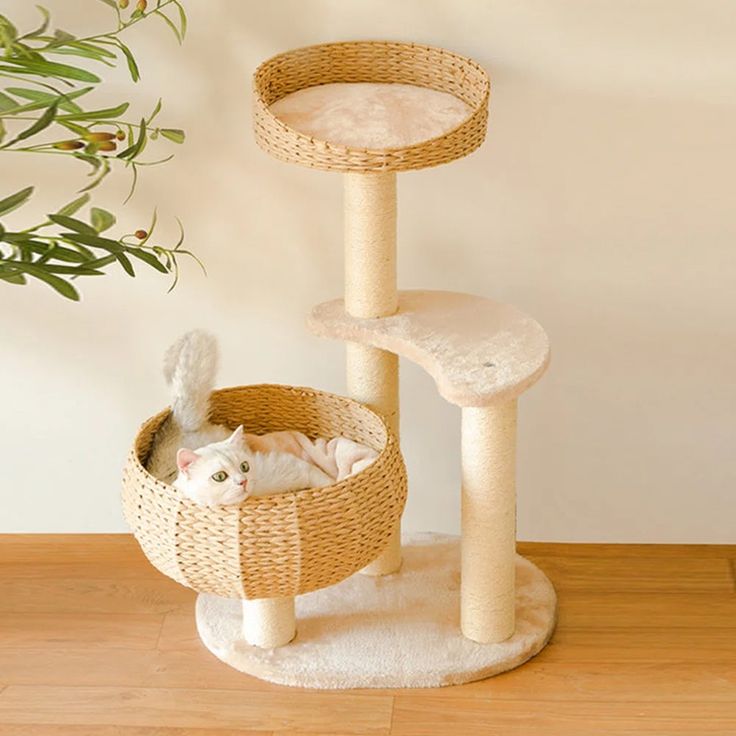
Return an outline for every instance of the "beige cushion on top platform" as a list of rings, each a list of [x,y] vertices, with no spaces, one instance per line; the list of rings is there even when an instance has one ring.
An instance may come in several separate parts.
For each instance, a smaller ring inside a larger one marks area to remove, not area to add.
[[[285,96],[270,106],[271,112],[280,120],[299,132],[317,139],[344,146],[373,149],[399,148],[413,145],[445,134],[463,122],[473,112],[467,104],[451,94],[414,85],[394,83],[333,83],[304,88]]]

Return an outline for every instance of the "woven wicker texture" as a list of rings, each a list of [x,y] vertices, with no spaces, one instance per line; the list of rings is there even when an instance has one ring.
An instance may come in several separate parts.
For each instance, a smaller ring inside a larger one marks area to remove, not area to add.
[[[443,49],[407,43],[362,41],[316,45],[283,53],[261,64],[254,74],[254,128],[257,142],[267,152],[279,159],[315,168],[342,172],[397,171],[425,168],[445,163],[469,154],[481,146],[486,134],[490,83],[486,72],[474,61]],[[425,87],[452,94],[470,106],[472,112],[466,120],[446,134],[408,147],[374,150],[346,147],[315,139],[300,133],[276,118],[269,108],[276,100],[301,89],[324,83],[402,83]]]
[[[406,471],[396,439],[380,416],[356,401],[311,389],[269,385],[254,385],[213,391],[211,421],[233,427],[243,423],[248,432],[260,434],[287,429],[298,430],[313,438],[342,435],[376,449],[380,455],[368,468],[333,486],[249,499],[239,506],[204,507],[187,500],[172,487],[153,478],[143,467],[156,431],[169,414],[168,409],[143,423],[128,458],[123,478],[123,506],[126,519],[150,562],[168,577],[196,590],[233,598],[266,598],[301,594],[340,582],[376,558],[386,545],[405,504],[407,490]]]

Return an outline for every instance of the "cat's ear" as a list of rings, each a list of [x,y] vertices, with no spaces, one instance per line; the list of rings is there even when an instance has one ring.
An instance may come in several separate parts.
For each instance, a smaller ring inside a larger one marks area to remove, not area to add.
[[[186,474],[191,464],[199,457],[196,452],[186,448],[182,448],[177,451],[177,465],[178,469]]]
[[[232,445],[240,446],[244,445],[244,431],[243,426],[241,423],[232,434],[228,440],[228,443]]]

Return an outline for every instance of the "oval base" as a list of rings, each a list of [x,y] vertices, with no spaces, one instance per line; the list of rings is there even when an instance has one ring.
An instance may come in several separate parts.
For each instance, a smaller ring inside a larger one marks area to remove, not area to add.
[[[460,558],[459,538],[437,534],[420,534],[404,538],[402,571],[382,578],[357,574],[334,586],[296,598],[297,636],[290,644],[274,650],[248,646],[242,638],[242,602],[200,593],[196,607],[197,630],[205,646],[223,662],[245,673],[282,685],[324,689],[437,687],[464,683],[495,675],[518,666],[538,653],[551,638],[556,620],[556,594],[549,580],[535,565],[518,555],[516,563],[516,633],[501,644],[478,644],[463,637],[459,630]]]

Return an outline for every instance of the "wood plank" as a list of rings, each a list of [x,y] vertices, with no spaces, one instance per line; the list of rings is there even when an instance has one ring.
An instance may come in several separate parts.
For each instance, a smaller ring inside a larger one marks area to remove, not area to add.
[[[222,663],[201,644],[197,651],[160,651],[156,649],[70,648],[57,647],[27,648],[0,648],[0,672],[6,684],[23,685],[97,686],[224,689],[260,691],[279,688],[272,684],[244,674]]]
[[[66,613],[161,614],[176,611],[193,615],[196,593],[159,574],[156,578],[67,578],[55,576],[49,579],[34,577],[6,581],[0,601],[0,612],[25,613]]]
[[[74,564],[84,564],[93,559],[111,564],[111,569],[120,564],[139,563],[145,558],[132,534],[0,534],[0,561],[6,564],[17,564],[32,565],[37,563]]]
[[[150,649],[156,646],[163,620],[161,615],[69,614],[34,613],[26,614],[2,613],[0,617],[0,647],[93,647],[137,649]]]
[[[560,599],[558,628],[661,628],[665,627],[688,628],[733,628],[736,624],[736,595],[729,593],[690,594],[676,593],[598,593],[566,592]]]
[[[295,732],[318,732],[322,734],[387,734],[391,724],[392,700],[390,696],[369,696],[284,689],[260,693],[255,698],[234,690],[32,686],[11,686],[0,695],[0,724],[113,725],[140,727],[168,727],[212,729],[291,730]]]
[[[417,690],[411,693],[412,697],[441,697],[448,700],[475,697],[497,700],[528,700],[531,692],[535,701],[564,701],[626,703],[668,702],[733,703],[736,709],[736,669],[732,663],[713,664],[651,663],[582,663],[560,664],[532,660],[522,667],[492,678],[453,688]],[[383,692],[401,695],[407,691],[396,690]]]
[[[561,663],[631,663],[635,662],[674,663],[688,664],[693,663],[736,663],[736,620],[731,628],[694,628],[660,627],[648,628],[628,627],[622,628],[580,629],[561,627],[557,629],[550,644],[536,657],[538,661]]]
[[[728,560],[720,558],[686,558],[656,557],[596,558],[567,556],[533,555],[528,557],[545,572],[560,593],[571,591],[604,592],[608,593],[619,592],[733,592],[733,582]]]
[[[56,577],[97,578],[109,576],[113,579],[133,578],[138,580],[142,578],[157,580],[163,576],[147,560],[133,536],[129,534],[55,535],[29,534],[25,535],[0,535],[0,579],[7,580],[32,577],[50,580]]]
[[[131,727],[92,725],[14,724],[3,727],[2,736],[274,736],[272,732],[259,730],[225,729],[176,728],[164,727]]]
[[[163,651],[198,651],[207,650],[201,642],[197,631],[194,611],[186,612],[173,612],[165,615],[158,644],[158,648]]]
[[[736,544],[640,544],[618,543],[579,543],[518,541],[516,551],[525,556],[563,556],[605,558],[653,557],[694,559],[699,558],[736,558]]]
[[[589,736],[602,733],[607,736],[640,735],[675,736],[679,734],[696,734],[700,736],[732,736],[736,731],[736,703],[661,702],[641,703],[574,702],[538,700],[531,697],[524,701],[493,700],[476,698],[462,699],[447,699],[441,696],[423,697],[408,693],[396,697],[391,735],[396,736],[446,736],[451,733],[466,736]]]

